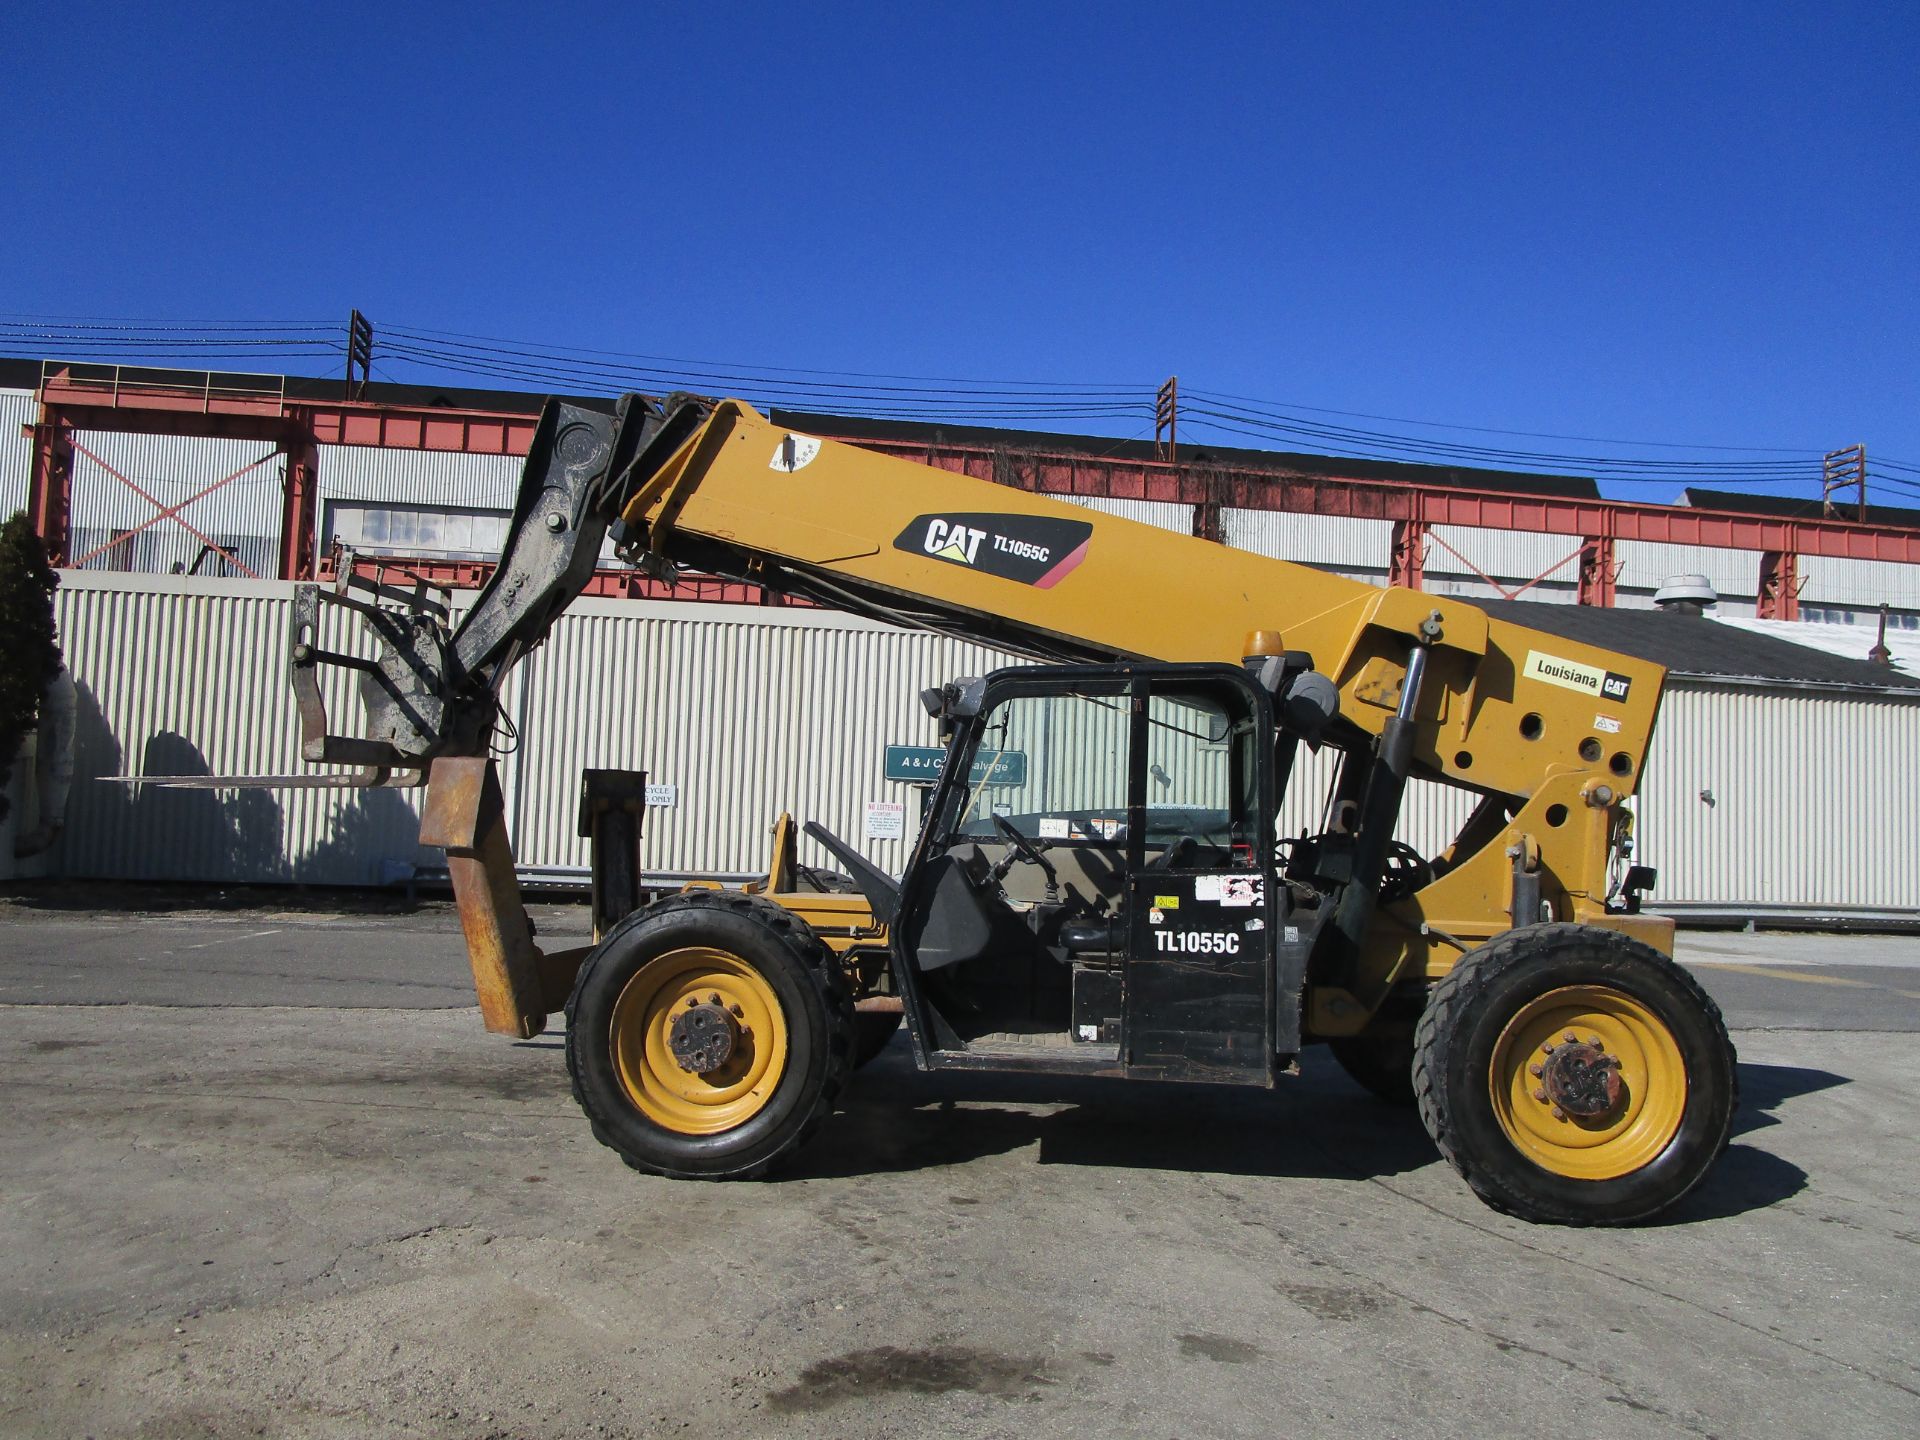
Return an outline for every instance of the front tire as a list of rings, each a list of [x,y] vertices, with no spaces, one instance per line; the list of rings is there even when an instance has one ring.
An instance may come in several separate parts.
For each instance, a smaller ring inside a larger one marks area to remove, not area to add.
[[[1621,1225],[1647,1220],[1681,1200],[1698,1185],[1726,1148],[1737,1101],[1736,1057],[1718,1008],[1689,974],[1661,952],[1617,932],[1580,925],[1554,924],[1516,929],[1467,954],[1435,988],[1416,1032],[1413,1078],[1422,1120],[1443,1155],[1489,1206],[1531,1221],[1572,1225]]]
[[[837,962],[801,919],[767,901],[736,892],[696,890],[659,900],[616,925],[582,965],[568,1004],[566,1057],[576,1099],[590,1119],[595,1136],[635,1168],[675,1178],[755,1179],[792,1154],[828,1114],[851,1065],[853,1004]]]

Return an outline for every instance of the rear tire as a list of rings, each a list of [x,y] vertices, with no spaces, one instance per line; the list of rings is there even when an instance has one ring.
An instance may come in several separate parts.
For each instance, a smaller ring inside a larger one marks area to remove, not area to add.
[[[1680,1201],[1698,1185],[1726,1148],[1737,1101],[1736,1057],[1718,1008],[1692,978],[1665,955],[1618,932],[1568,923],[1516,929],[1467,954],[1435,988],[1416,1032],[1413,1078],[1422,1120],[1444,1157],[1489,1206],[1531,1221],[1572,1225],[1622,1225],[1647,1220]],[[1602,1059],[1617,1083],[1591,1090],[1595,1059]],[[1570,1046],[1551,1070],[1552,1055]]]
[[[583,964],[567,1007],[567,1062],[575,1096],[598,1138],[638,1169],[675,1178],[754,1179],[791,1155],[827,1116],[852,1064],[852,1002],[839,966],[804,921],[768,901],[736,892],[695,890],[658,900],[615,926]],[[725,1059],[696,1074],[675,1057],[676,1020],[699,1009],[728,1032]]]

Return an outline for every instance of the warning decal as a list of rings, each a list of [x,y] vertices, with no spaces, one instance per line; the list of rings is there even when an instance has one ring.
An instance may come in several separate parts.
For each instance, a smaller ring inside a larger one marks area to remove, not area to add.
[[[790,433],[777,445],[769,465],[771,469],[784,473],[793,473],[811,463],[820,452],[821,442],[818,438]]]

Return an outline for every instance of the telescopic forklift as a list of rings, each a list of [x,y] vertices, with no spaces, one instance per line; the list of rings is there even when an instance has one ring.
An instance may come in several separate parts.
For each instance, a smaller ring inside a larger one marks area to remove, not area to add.
[[[296,591],[291,667],[308,762],[364,767],[349,783],[427,783],[421,840],[445,847],[488,1028],[524,1038],[564,1010],[571,1085],[597,1136],[637,1169],[679,1178],[751,1179],[790,1156],[829,1114],[845,1079],[903,1016],[919,1068],[1272,1086],[1318,1041],[1376,1094],[1415,1104],[1439,1151],[1490,1206],[1533,1221],[1583,1225],[1639,1222],[1687,1196],[1725,1148],[1737,1099],[1735,1056],[1717,1007],[1672,957],[1673,922],[1641,911],[1653,872],[1631,864],[1631,812],[1665,678],[1660,666],[1494,619],[1465,601],[1363,583],[779,427],[737,400],[625,397],[610,410],[550,400],[538,422],[499,567],[458,623],[419,590],[345,578]],[[505,676],[584,589],[607,542],[648,575],[715,574],[895,624],[959,635],[1036,661],[924,692],[948,747],[905,873],[892,877],[818,824],[805,829],[838,870],[800,864],[795,826],[782,816],[767,877],[740,890],[712,882],[652,895],[639,884],[637,776],[589,771],[580,819],[595,841],[594,945],[548,954],[533,943],[488,751]],[[1413,779],[1471,791],[1472,813],[1444,850],[1424,855],[1394,835]],[[1331,750],[1335,774],[1315,828],[1282,836],[1279,816],[1303,750]],[[322,675],[340,664],[359,670],[364,734],[330,734]],[[330,604],[358,611],[379,638],[377,660],[323,647]]]

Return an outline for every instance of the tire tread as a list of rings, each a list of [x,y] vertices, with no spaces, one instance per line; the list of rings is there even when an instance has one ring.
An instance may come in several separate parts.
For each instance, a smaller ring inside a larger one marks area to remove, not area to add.
[[[1718,1042],[1733,1054],[1721,1009],[1697,980],[1673,959],[1620,932],[1587,925],[1558,923],[1512,930],[1467,953],[1433,988],[1415,1031],[1413,1087],[1420,1118],[1441,1155],[1486,1205],[1503,1214],[1571,1226],[1615,1226],[1631,1224],[1647,1218],[1646,1214],[1599,1215],[1512,1193],[1470,1162],[1458,1140],[1441,1071],[1446,1040],[1459,1033],[1463,1017],[1477,1007],[1492,981],[1511,967],[1528,963],[1528,952],[1566,938],[1651,962],[1696,1005]],[[1729,1065],[1729,1118],[1738,1110],[1739,1098],[1738,1064]],[[1718,1138],[1713,1160],[1723,1155],[1730,1138],[1731,1125]],[[1659,1208],[1677,1204],[1710,1169],[1706,1165],[1690,1187]]]
[[[566,1005],[566,1060],[573,1097],[586,1115],[594,1137],[636,1171],[677,1179],[719,1181],[760,1179],[786,1161],[809,1140],[832,1111],[853,1067],[851,987],[834,955],[802,919],[772,902],[736,891],[691,889],[658,899],[625,918],[606,935],[578,971]],[[750,919],[769,931],[801,961],[825,1000],[828,1022],[826,1072],[804,1121],[777,1151],[750,1165],[726,1172],[682,1170],[639,1156],[622,1143],[581,1082],[573,1019],[594,966],[615,938],[635,926],[676,912],[714,910]]]

